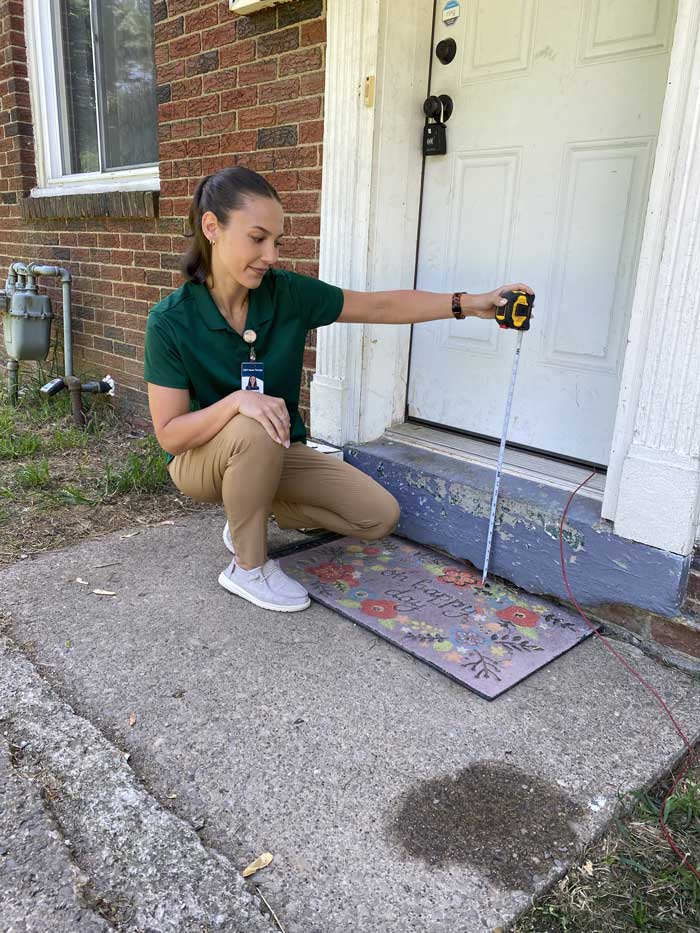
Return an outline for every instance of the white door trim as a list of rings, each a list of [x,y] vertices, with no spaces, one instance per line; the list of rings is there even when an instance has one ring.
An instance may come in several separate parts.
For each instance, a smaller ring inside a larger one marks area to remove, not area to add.
[[[690,362],[700,356],[700,339],[696,300],[700,270],[700,149],[697,136],[700,107],[700,10],[696,0],[680,0],[666,96],[648,207],[602,515],[615,523],[615,533],[676,553],[689,554],[694,542],[700,502],[700,381]],[[422,105],[427,86],[434,0],[329,0],[320,276],[343,287],[372,290],[412,287],[420,194]],[[409,327],[335,325],[318,333],[317,374],[311,387],[312,434],[337,444],[362,442],[377,437],[392,423],[403,421],[408,363]],[[366,106],[363,94],[364,77],[377,77],[375,107]],[[653,376],[654,395],[641,391]],[[682,256],[692,259],[680,268]]]

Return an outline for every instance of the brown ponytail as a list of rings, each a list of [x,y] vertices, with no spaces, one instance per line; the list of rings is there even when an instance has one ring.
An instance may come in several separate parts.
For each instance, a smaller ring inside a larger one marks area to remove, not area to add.
[[[208,211],[213,212],[222,225],[226,224],[230,212],[240,209],[248,197],[267,197],[281,203],[279,196],[274,187],[259,174],[241,166],[223,169],[201,179],[194,192],[188,218],[193,242],[184,257],[181,268],[184,276],[188,281],[203,284],[211,274],[212,267],[211,256],[211,245],[203,231],[201,222],[203,214]]]

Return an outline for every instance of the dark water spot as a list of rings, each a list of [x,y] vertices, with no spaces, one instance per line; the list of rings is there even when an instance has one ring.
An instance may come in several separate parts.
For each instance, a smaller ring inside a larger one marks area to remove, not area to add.
[[[389,834],[409,855],[439,868],[455,863],[471,865],[501,887],[511,889],[524,889],[531,885],[534,875],[545,875],[554,859],[563,860],[576,854],[577,838],[572,824],[582,817],[582,809],[558,787],[507,764],[496,762],[479,762],[456,773],[420,782],[403,794],[397,801],[395,812],[389,817]]]

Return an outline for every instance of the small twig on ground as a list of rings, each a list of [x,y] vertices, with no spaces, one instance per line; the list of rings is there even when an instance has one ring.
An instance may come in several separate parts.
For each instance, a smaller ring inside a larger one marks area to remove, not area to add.
[[[255,885],[255,889],[263,901],[270,913],[273,919],[277,925],[281,933],[286,933],[282,925],[276,915],[274,911],[266,899],[259,887],[260,886]]]

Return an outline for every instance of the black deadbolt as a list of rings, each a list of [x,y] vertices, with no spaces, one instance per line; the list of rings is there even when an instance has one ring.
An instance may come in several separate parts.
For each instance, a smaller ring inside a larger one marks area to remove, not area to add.
[[[456,41],[452,38],[448,38],[440,41],[436,47],[436,55],[441,62],[446,65],[453,61],[457,52],[457,46]]]
[[[440,122],[443,108],[443,104],[438,96],[430,96],[424,101],[423,109],[426,116]]]

